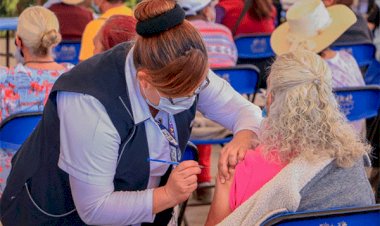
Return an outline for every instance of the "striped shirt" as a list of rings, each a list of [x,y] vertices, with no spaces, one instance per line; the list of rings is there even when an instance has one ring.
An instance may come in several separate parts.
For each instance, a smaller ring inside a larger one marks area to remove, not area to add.
[[[207,49],[210,67],[214,68],[219,67],[224,67],[235,66],[237,61],[237,50],[231,32],[228,28],[223,25],[205,21],[201,20],[193,20],[189,22],[191,22],[195,28],[197,28],[201,35],[205,43]]]

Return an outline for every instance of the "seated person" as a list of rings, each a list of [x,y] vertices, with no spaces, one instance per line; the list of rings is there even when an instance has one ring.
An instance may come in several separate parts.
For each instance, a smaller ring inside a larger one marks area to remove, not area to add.
[[[131,9],[125,5],[124,0],[93,0],[93,6],[97,12],[102,13],[99,17],[88,23],[84,31],[82,36],[81,47],[79,58],[80,61],[83,61],[93,56],[94,51],[94,47],[93,40],[97,33],[108,18],[114,15],[121,15],[132,16],[133,13]]]
[[[61,38],[59,31],[59,23],[54,13],[47,9],[39,6],[34,6],[24,10],[19,17],[18,25],[15,39],[17,48],[16,57],[20,62],[13,68],[0,68],[0,122],[9,116],[16,113],[42,111],[55,80],[63,73],[71,69],[74,66],[70,64],[59,64],[55,62],[52,53],[52,48],[60,42]],[[0,148],[0,197],[1,197],[11,166],[10,162],[16,150],[4,149]]]
[[[307,49],[319,54],[326,61],[332,72],[332,87],[335,88],[343,87],[364,86],[365,83],[359,67],[352,55],[345,51],[333,51],[330,47],[335,41],[355,23],[356,17],[352,10],[344,5],[336,5],[326,8],[320,0],[314,0],[310,1],[300,1],[291,6],[286,15],[287,21],[276,29],[272,34],[271,39],[271,44],[274,52],[278,55],[297,49]],[[358,132],[362,132],[362,121],[358,121],[353,124]],[[320,23],[313,23],[318,20]]]
[[[367,20],[361,15],[359,13],[355,13],[356,18],[357,18],[356,22],[339,37],[334,43],[334,45],[344,45],[342,44],[348,45],[359,44],[368,43],[372,43],[373,39],[373,36],[371,30],[369,29]],[[346,7],[350,7],[353,3],[353,0],[323,0],[323,2],[327,8],[338,4],[342,4],[348,6]]]
[[[95,36],[93,41],[94,45],[94,55],[105,51],[111,48],[120,43],[134,40],[136,36],[136,20],[134,17],[122,15],[115,15],[108,18],[102,27]]]
[[[49,7],[49,10],[53,11],[57,17],[60,25],[60,31],[63,40],[69,40],[80,41],[82,37],[82,34],[87,24],[93,19],[93,15],[91,11],[82,6],[78,5],[85,0],[63,0],[59,3],[54,4]]]
[[[228,27],[232,32],[234,36],[240,34],[265,33],[271,33],[275,27],[277,14],[276,9],[273,4],[272,0],[251,0],[251,5],[247,13],[243,17],[239,22],[239,17],[243,11],[246,0],[220,0],[217,6],[217,16],[216,22],[224,25]]]
[[[207,48],[208,56],[209,63],[211,68],[222,67],[226,67],[235,66],[237,61],[237,50],[230,30],[226,26],[219,24],[215,23],[215,5],[217,4],[217,0],[179,0],[178,3],[185,11],[186,17],[198,30],[202,36]]]
[[[73,67],[71,64],[59,64],[55,62],[52,54],[52,50],[61,40],[61,36],[59,32],[59,24],[57,18],[54,13],[47,9],[39,6],[34,6],[23,11],[19,17],[15,41],[17,49],[15,54],[19,62],[15,67],[8,70],[1,70],[0,73],[4,73],[7,75],[0,75],[0,77],[4,77],[2,83],[4,87],[1,92],[0,97],[0,102],[1,110],[0,121],[12,114],[23,112],[42,111],[49,93],[55,81],[60,75]]]
[[[211,206],[206,225],[215,225],[223,220],[222,225],[257,225],[272,214],[285,211],[289,212],[319,210],[334,208],[354,206],[364,206],[375,204],[374,196],[366,175],[364,165],[368,159],[369,146],[361,141],[359,137],[347,123],[344,116],[339,110],[331,86],[332,76],[328,65],[315,53],[305,50],[298,50],[280,55],[273,64],[268,78],[267,117],[263,120],[259,134],[259,147],[247,153],[244,160],[236,166],[233,179],[223,184],[217,179],[215,195]]]

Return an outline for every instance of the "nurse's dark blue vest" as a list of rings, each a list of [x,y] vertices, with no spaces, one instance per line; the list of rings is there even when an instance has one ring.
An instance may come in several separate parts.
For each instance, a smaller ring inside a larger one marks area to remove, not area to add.
[[[150,166],[147,160],[149,156],[147,140],[144,123],[135,125],[128,111],[132,112],[125,79],[125,66],[126,56],[132,44],[124,43],[106,52],[79,64],[69,72],[62,75],[55,84],[46,103],[42,118],[36,129],[23,145],[12,160],[12,169],[7,181],[7,185],[1,200],[1,220],[4,226],[49,225],[85,225],[76,211],[62,217],[54,217],[48,216],[36,208],[29,198],[26,187],[27,186],[35,203],[44,211],[56,215],[67,213],[75,208],[72,197],[67,173],[61,170],[57,165],[60,151],[59,120],[57,113],[56,96],[58,91],[65,91],[88,94],[94,97],[102,103],[121,138],[122,143],[119,150],[119,155],[124,146],[124,150],[114,178],[115,191],[129,191],[146,190],[149,178]],[[180,147],[183,151],[191,133],[190,125],[195,115],[195,102],[191,109],[175,115]],[[154,225],[166,225],[171,217],[171,208],[156,215]],[[165,184],[170,170],[161,178],[161,185]],[[125,142],[131,136],[130,142]]]

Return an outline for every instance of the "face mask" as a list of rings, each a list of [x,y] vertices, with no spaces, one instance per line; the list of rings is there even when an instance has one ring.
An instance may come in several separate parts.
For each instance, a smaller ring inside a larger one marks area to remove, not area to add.
[[[158,105],[154,105],[148,98],[145,98],[147,103],[152,107],[158,110],[164,111],[170,114],[174,115],[189,109],[194,103],[196,96],[194,95],[190,97],[188,97],[174,98],[170,100],[169,98],[161,97],[157,90],[157,92],[160,97],[159,103]],[[145,89],[144,92],[145,94]]]
[[[14,56],[17,62],[23,64],[24,62],[25,61],[24,56],[21,49],[22,48],[16,47],[16,49],[14,53]]]
[[[269,115],[267,115],[267,110],[265,106],[264,107],[262,110],[262,117],[265,118]]]
[[[101,13],[100,8],[99,6],[94,3],[94,1],[91,1],[91,6],[92,8],[96,14],[100,14]]]

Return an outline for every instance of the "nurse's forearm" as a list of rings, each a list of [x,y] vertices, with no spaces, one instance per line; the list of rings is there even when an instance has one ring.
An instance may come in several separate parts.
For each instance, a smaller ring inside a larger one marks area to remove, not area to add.
[[[153,214],[156,214],[162,211],[175,206],[177,204],[173,197],[170,197],[168,193],[166,192],[165,187],[157,187],[159,188],[155,188],[153,192]]]
[[[114,187],[111,185],[93,185],[79,180],[71,176],[70,177],[70,185],[72,194],[76,208],[80,217],[86,224],[93,225],[129,225],[144,222],[153,222],[154,216],[152,209],[153,190],[149,189],[142,191],[114,191]]]

